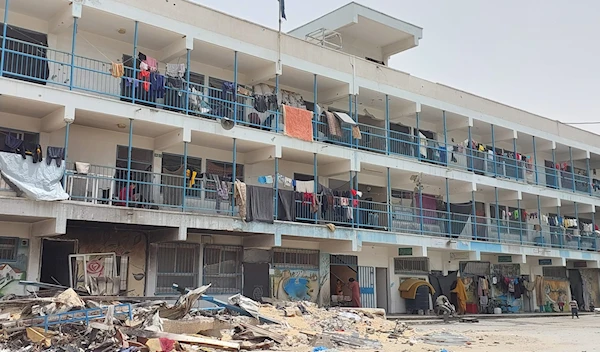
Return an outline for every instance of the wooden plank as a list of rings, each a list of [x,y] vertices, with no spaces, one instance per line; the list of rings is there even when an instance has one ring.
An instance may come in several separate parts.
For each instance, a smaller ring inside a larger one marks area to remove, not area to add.
[[[233,350],[240,351],[240,343],[229,342],[195,336],[186,335],[161,332],[156,332],[145,330],[122,328],[120,329],[128,335],[132,336],[141,337],[149,339],[154,338],[166,338],[180,342],[203,345],[206,346],[216,347],[228,350]]]
[[[277,334],[257,326],[247,324],[243,323],[238,324],[244,328],[244,329],[252,331],[256,336],[264,336],[278,343],[278,344],[282,344],[285,339],[284,335]]]

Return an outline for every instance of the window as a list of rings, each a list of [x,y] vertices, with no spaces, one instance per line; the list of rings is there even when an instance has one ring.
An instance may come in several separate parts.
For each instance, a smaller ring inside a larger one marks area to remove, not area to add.
[[[223,162],[211,160],[206,160],[206,175],[215,175],[222,179],[230,180],[232,176],[233,172],[233,164],[228,162]],[[205,187],[206,193],[205,198],[210,199],[215,199],[217,194],[216,191],[216,186],[214,182],[209,178],[209,182],[206,182]],[[236,164],[236,178],[243,182],[244,179],[244,165]]]
[[[429,271],[429,262],[428,258],[424,257],[425,258],[394,258],[394,270],[395,274],[410,273],[423,273],[427,274]]]
[[[546,278],[565,279],[566,281],[567,277],[567,269],[564,267],[543,267],[543,276]]]
[[[240,293],[242,289],[242,259],[243,251],[242,247],[232,246],[223,246],[207,245],[204,249],[204,271],[203,280],[205,285],[210,283],[211,287],[208,292],[214,294],[231,294]]]
[[[157,256],[157,275],[156,294],[174,294],[172,286],[174,283],[189,289],[195,289],[198,285],[198,276],[199,272],[198,267],[199,245],[193,244],[167,243],[158,245]]]
[[[191,187],[186,189],[186,195],[194,197],[201,197],[202,181],[200,176],[202,167],[202,159],[188,156],[187,159],[187,169],[193,172],[197,172],[197,176],[194,183]],[[162,168],[165,168],[169,170],[176,170],[183,166],[184,162],[183,156],[174,154],[162,153]],[[166,183],[161,180],[162,185]],[[188,178],[188,182],[192,179]]]
[[[491,266],[490,262],[459,262],[459,269],[462,275],[463,274],[481,276],[485,276],[490,275],[491,270]]]
[[[47,52],[48,42],[46,34],[7,24],[4,58],[4,76],[16,79],[44,85],[48,79],[49,75],[49,68],[47,60]],[[55,58],[60,65],[61,58]],[[4,26],[1,22],[0,26]]]
[[[0,237],[0,261],[16,261],[19,238]]]
[[[281,248],[273,250],[273,258],[272,262],[274,266],[281,268],[281,267],[300,268],[308,268],[319,269],[319,250],[293,249]]]

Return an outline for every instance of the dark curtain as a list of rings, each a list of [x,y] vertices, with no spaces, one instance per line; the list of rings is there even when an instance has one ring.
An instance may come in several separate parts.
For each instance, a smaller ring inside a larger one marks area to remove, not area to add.
[[[40,33],[10,25],[7,29],[6,48],[5,48],[3,73],[5,77],[13,78],[33,83],[45,85],[49,75],[49,69],[47,59],[47,51],[48,43],[46,34]],[[1,22],[0,26],[4,26]]]
[[[471,216],[472,212],[472,204],[470,201],[469,203],[455,204],[450,203],[450,218],[451,222],[450,227],[450,234],[455,235],[452,237],[458,237],[462,232],[467,222]],[[441,210],[447,210],[447,203],[443,202]]]
[[[432,285],[436,292],[435,292],[432,297],[433,303],[441,295],[447,296],[450,300],[452,290],[455,286],[457,278],[457,271],[452,271],[445,276],[438,274],[428,274],[429,283]]]

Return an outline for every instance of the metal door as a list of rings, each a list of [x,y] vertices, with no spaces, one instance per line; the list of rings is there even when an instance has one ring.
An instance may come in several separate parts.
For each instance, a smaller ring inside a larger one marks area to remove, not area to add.
[[[358,266],[358,281],[360,285],[360,293],[361,303],[362,307],[369,308],[376,308],[375,281],[375,267]]]

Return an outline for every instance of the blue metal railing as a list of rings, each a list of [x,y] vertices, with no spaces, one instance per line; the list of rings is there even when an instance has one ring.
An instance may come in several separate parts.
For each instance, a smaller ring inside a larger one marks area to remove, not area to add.
[[[259,105],[252,93],[239,88],[236,92],[218,87],[190,82],[186,78],[174,79],[151,73],[142,73],[132,67],[136,62],[125,62],[124,75],[120,77],[113,76],[113,63],[89,58],[11,38],[2,38],[4,45],[3,66],[0,72],[4,77],[12,78],[100,95],[121,100],[186,114],[197,118],[219,119],[223,118],[234,119],[239,125],[270,131],[281,132],[284,122],[276,106],[269,106],[266,111],[260,112],[254,107]],[[354,138],[350,126],[343,124],[341,134],[337,136],[331,134],[327,122],[319,116],[314,123],[316,140],[366,151],[411,158],[424,162],[468,171],[487,176],[540,185],[600,197],[600,181],[591,181],[587,173],[559,170],[536,164],[537,160],[519,161],[516,153],[511,157],[492,154],[446,142],[447,138],[441,141],[361,123],[357,123],[362,135],[360,141]]]
[[[126,315],[130,320],[133,319],[133,310],[131,304],[119,304],[117,305],[71,311],[63,313],[53,314],[47,315],[39,318],[35,318],[34,321],[42,320],[43,321],[36,326],[44,327],[45,331],[48,331],[49,327],[54,325],[83,322],[88,326],[91,320],[105,319],[108,310],[113,307],[115,316],[122,315]]]

